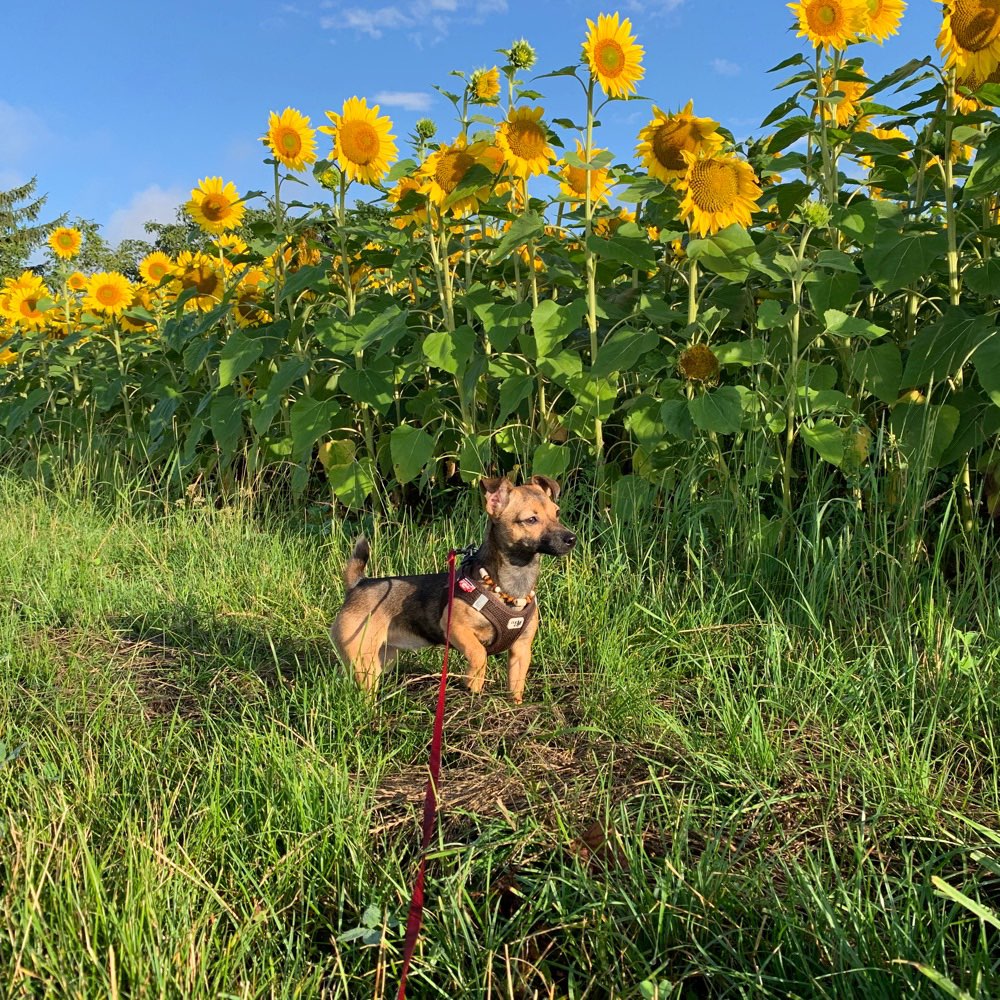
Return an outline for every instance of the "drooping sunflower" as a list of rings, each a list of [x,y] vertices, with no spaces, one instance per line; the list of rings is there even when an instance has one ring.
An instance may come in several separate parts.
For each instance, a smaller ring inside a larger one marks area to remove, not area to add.
[[[310,127],[310,118],[288,106],[280,115],[270,111],[267,134],[261,137],[261,141],[271,150],[275,158],[288,169],[300,171],[317,160],[315,130]]]
[[[718,380],[721,368],[718,358],[712,350],[705,344],[695,344],[682,351],[678,358],[677,367],[679,373],[688,381],[710,384],[715,384]]]
[[[117,272],[100,272],[91,276],[88,281],[83,303],[84,308],[98,315],[113,317],[121,316],[133,301],[134,293],[130,282],[125,276]]]
[[[497,132],[497,144],[504,152],[509,173],[523,179],[533,175],[546,173],[555,156],[549,144],[545,126],[541,123],[542,107],[522,107],[511,110],[507,117],[500,125]]]
[[[798,18],[799,30],[796,37],[806,37],[814,46],[828,49],[844,49],[863,29],[868,11],[867,0],[799,0],[787,5]]]
[[[592,77],[596,78],[607,97],[625,97],[635,93],[637,82],[643,78],[645,72],[641,64],[644,49],[635,43],[629,19],[619,20],[619,13],[611,15],[600,14],[596,24],[588,18],[587,23],[589,31],[583,46],[583,57],[590,70]]]
[[[898,33],[900,22],[907,5],[905,0],[866,0],[867,9],[864,13],[862,32],[881,43],[887,38]]]
[[[232,315],[237,325],[242,328],[250,328],[260,326],[271,322],[273,318],[270,312],[264,307],[262,297],[258,288],[254,286],[248,286],[245,290],[242,287],[233,304]]]
[[[469,85],[470,96],[475,103],[488,104],[494,104],[498,101],[501,91],[499,68],[495,66],[489,69],[478,69],[472,75]]]
[[[152,313],[153,306],[153,291],[147,287],[139,287],[134,289],[134,297],[128,309],[140,308]],[[155,331],[155,325],[149,321],[138,317],[133,318],[126,314],[121,317],[121,324],[123,329],[135,333]]]
[[[844,128],[861,113],[860,102],[872,83],[852,80],[834,79],[831,71],[823,75],[823,93],[828,96],[835,92],[839,92],[844,95],[835,103],[826,101],[820,103],[820,114],[840,128]]]
[[[82,234],[78,229],[64,226],[54,229],[48,239],[49,245],[58,258],[66,260],[76,257],[79,253],[82,241]]]
[[[420,189],[441,212],[449,211],[456,216],[464,216],[474,213],[489,196],[491,184],[487,176],[485,182],[450,201],[459,187],[475,167],[484,168],[477,173],[492,172],[484,157],[485,143],[466,144],[462,139],[448,146],[443,146],[428,157],[419,170]],[[470,181],[476,183],[474,174]]]
[[[589,178],[591,202],[595,206],[608,201],[608,192],[612,186],[609,177],[609,172],[606,167],[588,170],[582,167],[574,166],[563,160],[559,162],[562,168],[560,175],[560,193],[575,205],[585,203]],[[585,162],[585,146],[577,139],[577,156],[581,162]],[[593,149],[591,162],[605,150]]]
[[[345,101],[341,113],[327,111],[326,115],[334,126],[320,126],[318,130],[332,136],[334,147],[329,158],[335,160],[348,181],[356,180],[374,185],[380,182],[397,156],[397,148],[394,142],[395,136],[391,134],[392,122],[388,116],[379,116],[379,105],[368,108],[366,99],[353,97]]]
[[[74,292],[81,292],[86,288],[87,278],[81,271],[74,271],[67,277],[67,285],[70,290]]]
[[[215,307],[221,301],[225,287],[224,277],[218,261],[209,255],[199,252],[183,251],[178,255],[175,271],[181,285],[182,292],[195,288],[195,293],[185,304],[187,308],[205,311]]]
[[[683,194],[680,207],[681,220],[687,220],[692,233],[707,237],[734,223],[749,227],[762,191],[750,165],[733,155],[719,154],[700,158],[686,151],[684,157],[689,170],[678,183],[678,188]]]
[[[217,234],[238,227],[242,220],[245,209],[235,186],[230,182],[224,184],[221,177],[208,177],[198,182],[198,187],[192,190],[190,200],[186,203],[185,208],[197,224],[210,234]]]
[[[596,216],[593,222],[593,232],[598,236],[604,238],[610,238],[624,225],[628,223],[636,223],[636,213],[620,207],[615,213]]]
[[[675,114],[669,114],[654,106],[654,118],[639,134],[640,141],[636,151],[650,175],[666,183],[684,176],[688,169],[682,155],[684,151],[698,154],[711,155],[721,149],[724,142],[723,138],[717,131],[719,123],[709,118],[700,118],[693,115],[693,101],[689,101],[681,111]]]
[[[1000,0],[940,0],[944,5],[943,24],[936,42],[946,60],[946,68],[954,67],[960,80],[985,80],[1000,64]]]
[[[172,274],[174,263],[168,255],[161,251],[154,251],[146,256],[139,264],[138,268],[141,279],[148,285],[154,287],[159,286],[162,280]]]

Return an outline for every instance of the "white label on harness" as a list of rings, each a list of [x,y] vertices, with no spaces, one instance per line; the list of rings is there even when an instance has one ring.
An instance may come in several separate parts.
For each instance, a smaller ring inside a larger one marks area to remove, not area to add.
[[[473,609],[478,611],[488,604],[489,600],[488,595],[482,594],[470,605]]]
[[[508,629],[519,629],[523,626],[525,621],[524,617],[516,617],[510,619],[508,623]]]

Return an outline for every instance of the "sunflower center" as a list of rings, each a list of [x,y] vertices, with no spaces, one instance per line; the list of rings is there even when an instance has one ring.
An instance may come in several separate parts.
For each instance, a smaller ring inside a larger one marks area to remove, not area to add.
[[[807,10],[807,16],[811,29],[818,34],[823,35],[837,28],[844,19],[844,13],[839,2],[829,3],[812,3]]]
[[[114,306],[120,301],[121,297],[118,289],[114,285],[107,284],[99,286],[96,290],[95,297],[103,306]]]
[[[297,156],[300,152],[302,148],[302,141],[300,135],[295,129],[287,128],[283,128],[278,132],[276,144],[285,155],[291,157]]]
[[[222,194],[209,194],[204,199],[201,206],[201,210],[206,219],[211,222],[218,222],[226,218],[229,213],[230,205],[229,201]]]
[[[74,240],[71,234],[67,233],[61,233],[57,238],[57,242],[62,250],[68,250],[72,249],[74,245]]]
[[[20,310],[22,317],[33,319],[38,318],[42,316],[41,311],[37,309],[37,304],[39,299],[36,297],[22,299]]]
[[[698,208],[706,212],[717,212],[729,210],[736,203],[739,193],[739,174],[732,164],[709,160],[696,162],[690,175],[689,184],[692,199]]]
[[[528,161],[544,156],[546,137],[540,126],[530,121],[518,121],[511,123],[508,134],[508,141],[511,151],[515,157]]]
[[[951,30],[956,40],[965,51],[978,52],[990,46],[1000,33],[1000,0],[959,0],[952,9],[951,18]]]
[[[438,159],[435,169],[435,180],[442,189],[449,194],[455,190],[475,161],[473,157],[463,150],[454,150],[444,154]]]
[[[658,127],[653,137],[652,144],[653,153],[659,163],[665,168],[671,170],[686,170],[686,165],[682,156],[682,151],[686,149],[693,149],[695,145],[692,125],[678,121],[668,121]]]
[[[375,129],[370,123],[363,121],[342,122],[338,130],[339,143],[345,157],[355,164],[366,165],[376,158],[380,147],[378,134]]]
[[[606,76],[613,77],[620,75],[625,66],[625,53],[621,46],[615,39],[608,38],[600,41],[595,48],[595,61],[601,73]]]
[[[167,273],[167,268],[163,263],[157,262],[150,265],[148,270],[149,276],[153,279],[157,281],[161,280]]]

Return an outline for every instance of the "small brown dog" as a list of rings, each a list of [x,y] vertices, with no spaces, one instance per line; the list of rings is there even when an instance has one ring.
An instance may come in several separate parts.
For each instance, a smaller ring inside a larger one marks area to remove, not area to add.
[[[506,478],[483,479],[480,484],[490,525],[480,548],[466,558],[457,574],[451,626],[451,643],[468,659],[466,686],[475,694],[485,685],[487,656],[509,650],[508,685],[515,702],[521,703],[530,660],[531,645],[539,623],[534,594],[542,554],[565,556],[578,539],[560,523],[556,502],[561,488],[554,479],[534,475],[527,484],[517,487]],[[353,668],[358,682],[370,692],[376,687],[383,668],[401,651],[443,644],[447,619],[448,573],[366,579],[364,572],[371,551],[366,538],[360,537],[344,570],[347,592],[343,606],[330,630],[343,662]]]

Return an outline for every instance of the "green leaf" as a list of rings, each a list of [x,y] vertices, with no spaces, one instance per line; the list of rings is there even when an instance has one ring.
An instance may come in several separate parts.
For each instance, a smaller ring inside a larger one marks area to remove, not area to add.
[[[660,405],[657,401],[649,397],[640,397],[638,402],[628,410],[628,414],[625,420],[625,425],[637,442],[644,445],[655,446],[661,442],[665,433],[665,427],[659,417]]]
[[[718,345],[712,345],[712,350],[721,364],[734,364],[746,367],[762,363],[766,355],[766,345],[764,341],[759,339],[731,342]]]
[[[295,296],[308,289],[315,289],[329,283],[328,272],[328,265],[320,264],[302,267],[287,277],[280,290],[278,298],[279,304]]]
[[[1000,335],[994,333],[975,353],[973,361],[981,386],[995,404],[1000,407]]]
[[[588,249],[602,259],[618,261],[641,271],[653,270],[657,264],[656,251],[650,242],[646,233],[633,223],[625,223],[618,228],[613,237],[606,239],[592,234],[587,243]]]
[[[849,338],[857,338],[870,341],[886,336],[890,331],[859,317],[850,316],[839,310],[829,308],[825,313],[826,332],[834,336]]]
[[[883,344],[875,346],[859,348],[852,360],[850,373],[851,377],[859,386],[875,395],[878,399],[886,403],[892,403],[898,398],[901,386],[903,368],[901,352],[895,344]]]
[[[587,312],[587,302],[580,298],[567,303],[560,303],[548,298],[544,300],[531,312],[531,320],[538,358],[552,355],[569,335],[579,329],[584,316]]]
[[[643,355],[657,347],[659,343],[659,336],[653,331],[638,331],[626,327],[620,329],[600,347],[599,353],[591,368],[591,374],[596,377],[605,377],[613,372],[630,371]]]
[[[719,434],[734,434],[740,429],[742,418],[742,400],[738,390],[731,386],[724,386],[696,396],[688,402],[688,408],[693,424],[702,430]]]
[[[1000,286],[1000,258],[993,257],[974,266],[965,271],[963,277],[964,287],[988,299],[994,299]]]
[[[320,401],[312,398],[304,397],[296,401],[290,412],[290,427],[294,453],[299,459],[308,457],[315,443],[335,427],[335,420],[341,409],[334,399]]]
[[[461,478],[467,483],[475,483],[485,474],[491,458],[491,438],[487,435],[465,435],[461,442],[459,450],[459,465]]]
[[[710,237],[705,239],[693,240],[688,244],[687,251],[689,259],[695,260],[706,269],[730,281],[743,282],[749,275],[751,270],[759,260],[753,239],[747,231],[737,224],[733,224]]]
[[[562,476],[569,467],[571,458],[570,450],[567,446],[548,443],[543,443],[536,448],[532,457],[532,474],[548,476],[554,478]]]
[[[837,467],[843,464],[845,444],[843,430],[834,420],[824,419],[814,422],[812,426],[803,423],[799,429],[799,433],[805,443],[814,450],[827,462]]]
[[[694,438],[694,426],[688,406],[688,401],[683,399],[672,399],[664,402],[661,407],[660,418],[667,432],[673,436],[689,442]]]
[[[783,312],[781,303],[773,299],[766,299],[759,307],[757,313],[757,327],[762,330],[769,330],[787,326],[791,317]]]
[[[395,428],[390,434],[390,453],[395,477],[401,483],[407,483],[416,478],[433,458],[435,449],[435,439],[423,429],[407,425],[402,425]]]
[[[970,199],[984,196],[993,197],[1000,188],[1000,130],[994,128],[979,148],[968,178],[965,183],[963,198]]]
[[[257,394],[253,401],[252,410],[252,423],[255,431],[262,436],[268,429],[283,400],[291,387],[311,369],[310,360],[291,357],[284,360],[265,388]]]
[[[242,431],[243,404],[230,391],[214,398],[209,409],[209,426],[222,455],[223,464],[227,464],[234,454],[240,439]]]
[[[366,457],[361,460],[342,465],[331,466],[326,470],[329,483],[333,492],[344,505],[352,509],[360,508],[374,491],[376,482],[376,472],[372,458]]]
[[[939,320],[922,328],[911,344],[902,379],[903,386],[908,387],[924,386],[932,382],[937,382],[956,374],[977,347],[991,336],[995,327],[992,317],[980,315],[969,315],[959,308],[951,307]]]
[[[504,351],[508,349],[524,324],[531,318],[531,303],[491,302],[475,306],[474,312],[483,324],[484,333],[489,339],[491,346],[497,350]]]
[[[395,386],[393,365],[391,359],[379,359],[374,362],[368,363],[361,369],[348,369],[343,371],[339,378],[339,386],[354,403],[364,403],[383,413],[387,412],[393,402]]]
[[[890,419],[890,427],[898,442],[901,451],[909,462],[925,462],[928,468],[936,467],[951,441],[960,422],[960,410],[950,405],[933,405],[905,402],[894,405]]]
[[[871,281],[880,292],[889,293],[908,287],[914,287],[921,279],[933,274],[934,266],[947,252],[947,235],[943,233],[900,233],[893,230],[879,233],[872,248],[864,253],[864,267]]]
[[[544,219],[538,213],[529,211],[515,219],[507,233],[501,239],[494,250],[491,258],[493,263],[497,263],[505,258],[514,250],[540,235],[544,233]]]
[[[499,391],[499,406],[496,419],[497,424],[502,423],[508,415],[515,411],[520,404],[531,395],[535,382],[531,376],[524,374],[513,374],[504,379],[501,383]]]
[[[615,519],[622,522],[640,522],[647,518],[655,493],[655,488],[652,483],[638,475],[626,475],[613,484],[611,491],[611,506]]]
[[[879,219],[877,209],[872,201],[861,201],[841,208],[835,213],[834,220],[840,229],[856,243],[865,246],[871,246],[875,243]]]
[[[219,365],[219,382],[220,388],[228,385],[259,359],[264,349],[264,340],[258,337],[251,338],[240,330],[236,330],[230,336],[222,348]]]
[[[469,326],[461,326],[452,333],[445,331],[432,332],[425,337],[422,344],[423,355],[435,366],[454,375],[464,371],[476,348],[476,335]]]

